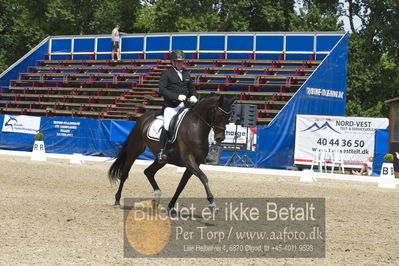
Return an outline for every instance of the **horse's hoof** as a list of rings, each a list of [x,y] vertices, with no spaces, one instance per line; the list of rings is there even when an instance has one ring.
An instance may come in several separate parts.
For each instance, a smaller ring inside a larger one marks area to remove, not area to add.
[[[168,212],[169,216],[173,218],[177,216],[177,213],[175,209],[173,207],[172,209],[168,209]]]
[[[218,213],[219,209],[216,207],[216,203],[214,201],[208,205],[208,208],[212,211],[216,213]]]
[[[159,202],[158,202],[154,200],[152,200],[152,208],[153,210],[157,210],[159,205]]]
[[[114,204],[113,207],[115,208],[119,208],[120,210],[121,206],[120,204]]]
[[[159,205],[160,201],[161,195],[162,194],[160,190],[155,190],[154,193],[154,202],[158,203]]]

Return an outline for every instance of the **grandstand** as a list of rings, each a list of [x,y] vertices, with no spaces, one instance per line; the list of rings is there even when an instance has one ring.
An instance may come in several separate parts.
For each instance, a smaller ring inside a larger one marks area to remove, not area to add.
[[[140,59],[136,60],[131,59],[118,62],[107,60],[36,60],[36,66],[29,66],[27,72],[18,73],[18,79],[10,80],[10,86],[1,88],[0,101],[3,106],[0,110],[4,113],[35,115],[85,117],[100,119],[125,120],[134,120],[146,111],[161,108],[162,99],[158,94],[158,83],[161,71],[169,65],[169,60]],[[257,121],[259,125],[267,125],[289,100],[318,65],[321,61],[313,60],[263,60],[193,59],[185,61],[185,68],[192,73],[193,81],[200,95],[214,93],[235,96],[238,103],[248,103],[258,105]]]
[[[111,47],[110,36],[60,36],[48,37],[29,53],[0,75],[0,113],[5,114],[28,115],[47,117],[91,118],[100,121],[134,121],[146,111],[160,109],[162,100],[158,93],[158,83],[161,71],[169,65],[169,53],[175,49],[183,49],[186,54],[185,68],[190,71],[195,85],[200,95],[214,93],[237,97],[236,103],[257,104],[257,115],[258,133],[267,132],[270,143],[293,146],[292,133],[295,123],[295,114],[310,114],[343,115],[345,110],[347,35],[335,32],[307,33],[208,33],[138,34],[123,36],[121,44],[122,60],[117,62],[110,59]],[[262,154],[256,153],[258,165],[268,161],[273,162],[267,153],[269,148],[264,148],[260,142],[258,148]],[[326,91],[343,92],[343,98],[335,98],[324,95]],[[288,162],[282,163],[281,158],[288,154],[277,152],[278,157],[274,157],[280,165],[288,165]]]

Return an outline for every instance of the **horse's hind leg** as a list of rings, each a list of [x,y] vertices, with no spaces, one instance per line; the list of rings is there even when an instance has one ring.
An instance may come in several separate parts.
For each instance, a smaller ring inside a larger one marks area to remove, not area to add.
[[[129,173],[130,170],[134,162],[140,154],[144,152],[145,146],[139,149],[138,149],[131,154],[126,154],[126,158],[122,168],[121,167],[121,171],[119,187],[115,195],[115,202],[114,206],[116,207],[120,207],[120,200],[123,187],[124,183],[128,177]]]
[[[120,208],[120,200],[123,187],[124,183],[128,176],[129,175],[125,175],[121,176],[121,177],[118,189],[115,195],[115,202],[114,207],[116,208]]]
[[[154,191],[154,200],[158,203],[160,202],[161,192],[161,191],[155,179],[155,176],[156,172],[165,166],[165,164],[160,164],[156,159],[149,167],[144,170],[144,174],[145,174],[152,187]]]

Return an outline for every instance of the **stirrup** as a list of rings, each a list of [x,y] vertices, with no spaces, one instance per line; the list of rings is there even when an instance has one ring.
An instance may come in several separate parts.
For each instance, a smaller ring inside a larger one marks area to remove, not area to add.
[[[161,149],[157,157],[158,162],[161,163],[166,163],[167,159],[167,156],[164,150],[162,149]]]

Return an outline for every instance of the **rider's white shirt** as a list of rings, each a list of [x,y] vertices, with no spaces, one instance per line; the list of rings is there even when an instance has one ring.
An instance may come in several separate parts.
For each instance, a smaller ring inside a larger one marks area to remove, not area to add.
[[[181,81],[182,80],[183,80],[182,74],[182,70],[177,70],[179,69],[174,68],[178,75]]]
[[[166,130],[169,130],[170,123],[173,116],[177,114],[180,109],[184,108],[185,105],[182,101],[179,105],[174,108],[168,107],[165,108],[164,113],[164,121],[163,125]]]

